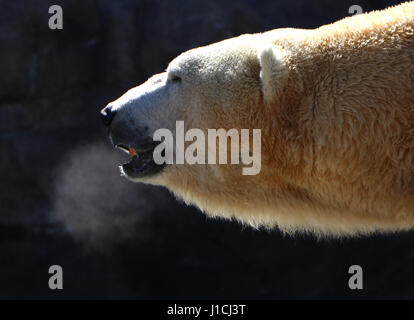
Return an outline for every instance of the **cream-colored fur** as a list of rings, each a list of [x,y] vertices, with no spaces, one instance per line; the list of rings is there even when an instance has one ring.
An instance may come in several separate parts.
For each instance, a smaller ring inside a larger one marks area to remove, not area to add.
[[[160,127],[173,128],[176,120],[184,120],[187,128],[258,128],[262,130],[262,170],[257,176],[243,176],[239,165],[171,165],[158,175],[140,180],[144,182],[166,186],[188,203],[194,204],[210,215],[237,219],[254,226],[278,227],[289,232],[310,231],[317,234],[338,236],[410,229],[414,227],[414,1],[384,10],[350,17],[314,30],[279,29],[261,34],[247,35],[188,51],[172,61],[166,72],[157,76],[161,84],[153,93],[128,104],[128,119],[149,125],[152,131]],[[151,80],[133,91],[131,97],[138,96],[155,82]],[[169,80],[175,73],[183,79],[181,84],[171,84]]]

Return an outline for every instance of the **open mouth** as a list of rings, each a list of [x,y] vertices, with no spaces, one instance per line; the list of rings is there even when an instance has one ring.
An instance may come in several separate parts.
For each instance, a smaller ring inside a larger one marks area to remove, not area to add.
[[[164,165],[159,165],[154,162],[153,157],[153,152],[156,145],[150,144],[138,148],[121,144],[116,144],[115,147],[126,153],[128,153],[131,158],[130,161],[120,166],[121,172],[126,176],[130,178],[141,178],[147,176],[152,175],[161,171]]]

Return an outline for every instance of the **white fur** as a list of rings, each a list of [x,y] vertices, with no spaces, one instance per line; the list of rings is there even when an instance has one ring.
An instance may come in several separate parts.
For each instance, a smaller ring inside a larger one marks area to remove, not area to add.
[[[284,55],[282,51],[274,46],[270,46],[259,50],[258,57],[261,68],[260,75],[261,80],[262,84],[262,91],[266,102],[272,102],[276,97],[280,95],[280,91],[283,87],[286,81],[288,73],[286,65],[284,61]]]

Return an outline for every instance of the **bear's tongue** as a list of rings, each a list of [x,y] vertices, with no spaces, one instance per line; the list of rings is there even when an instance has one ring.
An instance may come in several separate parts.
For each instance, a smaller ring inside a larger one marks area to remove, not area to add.
[[[135,149],[134,149],[131,147],[128,148],[129,154],[132,158],[134,155],[138,155],[138,154]]]

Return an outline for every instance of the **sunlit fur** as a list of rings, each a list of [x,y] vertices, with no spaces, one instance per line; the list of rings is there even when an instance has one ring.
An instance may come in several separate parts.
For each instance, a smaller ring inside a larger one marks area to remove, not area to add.
[[[242,176],[240,166],[222,165],[169,165],[162,174],[140,181],[166,186],[186,202],[194,204],[210,215],[232,218],[254,226],[278,227],[287,232],[305,231],[320,235],[341,236],[410,229],[414,227],[414,1],[388,9],[350,17],[314,30],[280,29],[260,34],[247,35],[189,51],[172,61],[166,73],[183,72],[191,86],[184,83],[181,92],[173,92],[169,98],[180,102],[165,106],[177,116],[148,115],[143,121],[170,128],[177,119],[186,121],[189,127],[208,128],[262,128],[262,170],[258,176]]]

